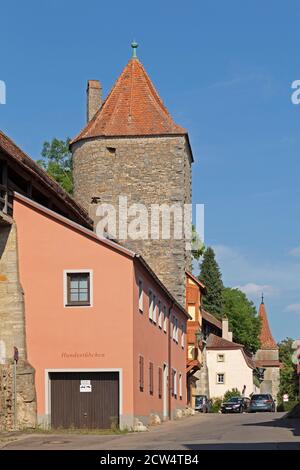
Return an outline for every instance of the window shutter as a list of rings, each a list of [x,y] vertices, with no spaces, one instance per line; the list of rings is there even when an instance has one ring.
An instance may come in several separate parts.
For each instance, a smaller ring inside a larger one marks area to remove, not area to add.
[[[162,398],[162,368],[159,368],[158,371],[158,380],[159,386],[158,390],[159,398]]]
[[[144,359],[141,355],[139,358],[139,381],[140,391],[143,391],[144,389]]]
[[[151,395],[153,395],[153,387],[154,389],[153,384],[153,364],[154,363],[150,362],[149,367],[149,390]]]

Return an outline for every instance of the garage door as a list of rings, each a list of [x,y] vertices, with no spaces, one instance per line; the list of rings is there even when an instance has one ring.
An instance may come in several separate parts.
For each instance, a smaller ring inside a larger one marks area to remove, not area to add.
[[[51,389],[51,423],[52,427],[99,428],[107,429],[119,424],[119,376],[118,372],[54,372],[50,373]]]

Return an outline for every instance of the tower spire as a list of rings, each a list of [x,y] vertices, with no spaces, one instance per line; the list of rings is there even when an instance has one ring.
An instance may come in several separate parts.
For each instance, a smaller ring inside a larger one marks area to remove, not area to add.
[[[261,300],[261,304],[264,304],[264,295],[262,291]]]
[[[131,44],[132,50],[133,48],[132,54],[132,58],[135,58],[133,59],[137,58],[137,51],[138,43],[135,41],[134,40]]]

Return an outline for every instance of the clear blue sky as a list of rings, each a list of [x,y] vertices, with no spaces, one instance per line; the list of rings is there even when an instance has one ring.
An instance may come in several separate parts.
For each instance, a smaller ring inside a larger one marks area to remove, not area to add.
[[[1,3],[1,57],[0,80],[5,80],[7,87],[7,105],[0,105],[0,128],[33,158],[38,158],[43,141],[56,137],[74,136],[85,123],[85,88],[87,79],[101,79],[105,95],[130,57],[130,42],[134,37],[139,43],[138,54],[175,121],[188,129],[195,157],[193,172],[193,201],[206,204],[205,243],[215,247],[226,286],[241,286],[258,305],[261,289],[265,291],[265,301],[274,335],[278,341],[286,336],[300,337],[300,222],[299,213],[300,191],[299,179],[300,123],[300,107],[291,103],[291,82],[300,78],[299,32],[299,1],[198,1],[121,1],[37,0],[15,1]]]

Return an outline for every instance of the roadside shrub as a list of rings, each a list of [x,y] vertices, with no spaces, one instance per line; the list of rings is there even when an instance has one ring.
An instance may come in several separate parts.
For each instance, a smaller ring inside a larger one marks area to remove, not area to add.
[[[277,411],[284,412],[288,412],[292,410],[299,402],[295,401],[290,401],[288,402],[280,402],[277,407]]]
[[[215,397],[211,399],[212,404],[211,407],[210,411],[213,413],[218,413],[220,410],[222,402],[222,398],[218,397]]]
[[[228,401],[230,398],[235,397],[241,397],[241,394],[237,388],[233,388],[232,390],[228,390],[224,395],[224,401]]]

